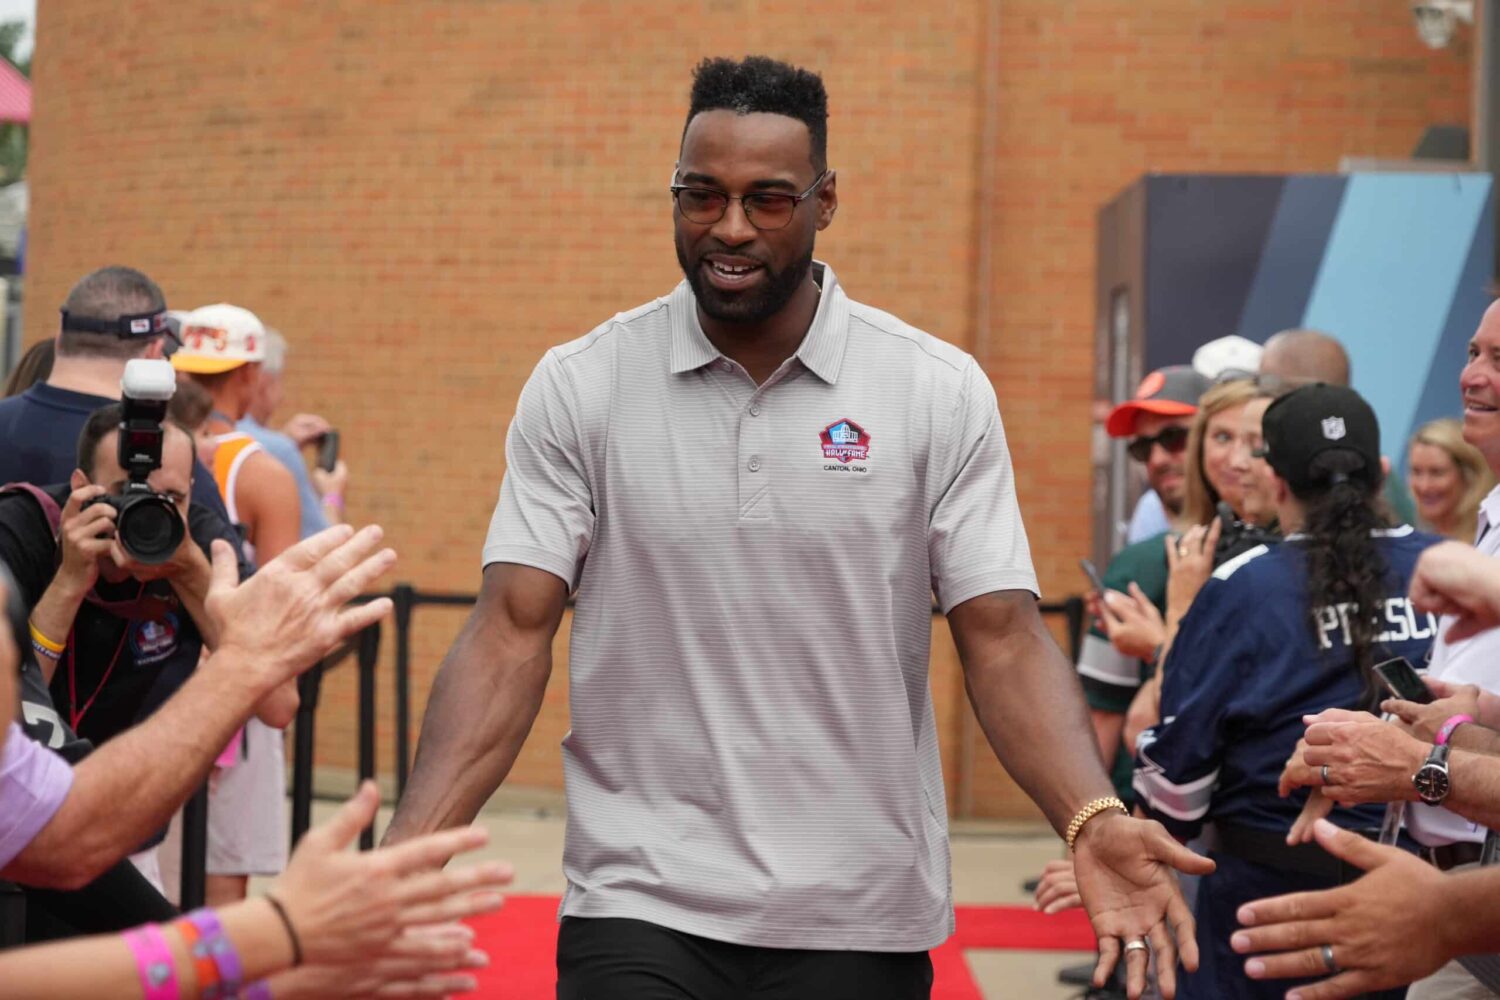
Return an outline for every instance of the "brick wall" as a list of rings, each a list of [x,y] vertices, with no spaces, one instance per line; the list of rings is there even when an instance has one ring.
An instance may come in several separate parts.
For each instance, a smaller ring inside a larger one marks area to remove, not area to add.
[[[1405,5],[1385,0],[974,2],[929,9],[877,0],[838,0],[813,6],[739,0],[644,2],[205,3],[198,0],[151,8],[94,0],[40,5],[35,73],[28,338],[50,334],[56,305],[79,274],[106,262],[132,263],[158,278],[177,307],[225,299],[251,307],[290,337],[287,410],[322,411],[345,431],[352,518],[382,522],[403,556],[397,576],[432,590],[474,590],[479,548],[503,467],[502,438],[522,382],[543,350],[668,289],[676,280],[666,193],[691,67],[704,54],[770,53],[821,70],[831,92],[830,161],[841,173],[841,213],[819,247],[854,295],[981,354],[1000,392],[1043,586],[1054,595],[1077,588],[1073,556],[1085,548],[1093,216],[1098,205],[1144,170],[1333,170],[1341,154],[1405,155],[1427,122],[1467,121],[1468,49],[1429,53],[1413,38]],[[566,727],[565,671],[560,669],[514,779],[548,785],[560,779],[557,743]],[[327,681],[318,747],[320,764],[353,762],[353,675],[347,669]],[[961,757],[962,686],[946,634],[938,630],[933,673],[950,777]],[[463,615],[425,608],[416,615],[414,709]],[[975,809],[987,815],[1028,810],[996,766],[980,764]],[[980,336],[974,317],[987,302],[992,323]],[[381,725],[381,761],[389,761],[389,724]],[[983,156],[987,121],[999,155]]]

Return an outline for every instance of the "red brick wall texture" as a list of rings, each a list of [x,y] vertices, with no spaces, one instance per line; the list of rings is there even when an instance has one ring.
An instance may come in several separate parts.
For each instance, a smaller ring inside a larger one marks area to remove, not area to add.
[[[831,94],[830,163],[840,171],[841,213],[819,247],[853,295],[977,353],[999,390],[1042,586],[1052,596],[1078,589],[1075,556],[1086,548],[1094,213],[1098,206],[1144,171],[1332,171],[1343,154],[1405,156],[1427,123],[1469,120],[1468,34],[1446,52],[1423,49],[1399,0],[1002,0],[925,6],[876,0],[788,3],[781,0],[254,2],[72,0],[40,5],[37,31],[27,338],[51,335],[57,305],[77,276],[103,263],[132,263],[158,278],[175,307],[228,299],[254,309],[291,339],[288,410],[320,411],[344,429],[353,518],[383,523],[402,556],[398,576],[433,590],[474,590],[482,539],[504,465],[502,442],[521,385],[542,351],[670,288],[679,276],[670,246],[668,184],[693,65],[704,55],[765,52],[821,71]],[[513,777],[518,784],[558,785],[567,707],[563,655],[546,707]],[[934,681],[954,798],[966,709],[950,640],[935,632]],[[318,742],[320,764],[350,767],[354,753],[353,675],[330,678]],[[416,719],[433,670],[463,618],[450,610],[421,610],[415,622]],[[1030,815],[1030,807],[982,747],[970,779],[975,814]],[[390,761],[390,724],[381,724],[380,759]]]

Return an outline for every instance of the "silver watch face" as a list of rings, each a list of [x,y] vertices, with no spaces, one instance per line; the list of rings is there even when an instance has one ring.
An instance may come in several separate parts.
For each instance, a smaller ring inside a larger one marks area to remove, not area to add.
[[[1428,763],[1422,766],[1413,777],[1413,783],[1421,799],[1428,804],[1439,804],[1447,795],[1450,788],[1448,771],[1445,765]]]

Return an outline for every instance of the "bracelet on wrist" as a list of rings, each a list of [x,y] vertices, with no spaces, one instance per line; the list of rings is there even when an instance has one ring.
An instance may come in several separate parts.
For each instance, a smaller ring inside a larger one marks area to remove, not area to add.
[[[324,494],[320,499],[323,504],[341,512],[345,510],[345,503],[342,494],[333,492]]]
[[[273,895],[266,893],[263,898],[270,904],[286,930],[291,946],[293,955],[292,968],[299,967],[303,961],[303,952],[297,932],[282,903]]]
[[[174,925],[187,943],[197,972],[200,996],[207,1000],[216,1000],[238,996],[243,980],[243,965],[239,954],[213,910],[204,908],[192,912],[179,919]]]
[[[1474,716],[1462,713],[1451,716],[1444,721],[1436,733],[1434,739],[1434,744],[1438,746],[1448,745],[1454,733],[1460,725],[1474,722]]]
[[[1122,800],[1115,796],[1093,799],[1076,813],[1068,826],[1065,836],[1066,843],[1069,851],[1074,851],[1077,838],[1086,824],[1099,814],[1112,809],[1117,809],[1128,816],[1129,812]]]
[[[52,639],[40,630],[33,621],[28,621],[30,635],[33,646],[51,653],[53,658],[60,656],[65,647],[65,643]]]
[[[179,1000],[180,991],[174,959],[159,925],[150,924],[125,932],[122,936],[135,961],[144,1000]]]

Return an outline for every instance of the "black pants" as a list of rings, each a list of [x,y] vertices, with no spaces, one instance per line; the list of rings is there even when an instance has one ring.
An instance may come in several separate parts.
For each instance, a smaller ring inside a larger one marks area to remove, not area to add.
[[[558,975],[557,1000],[928,1000],[934,975],[927,952],[890,953],[757,948],[725,943],[682,933],[643,921],[624,919],[586,919],[567,917],[561,923],[557,956]]]
[[[172,921],[179,913],[128,860],[122,860],[83,888],[71,891],[25,888],[26,943],[35,943],[91,934],[116,932],[145,923]]]

